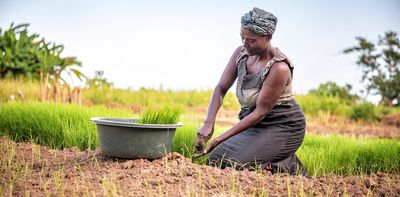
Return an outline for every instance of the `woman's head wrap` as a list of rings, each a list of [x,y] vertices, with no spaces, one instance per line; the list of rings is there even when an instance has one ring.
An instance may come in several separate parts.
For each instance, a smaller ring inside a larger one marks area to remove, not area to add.
[[[263,10],[256,7],[254,7],[252,11],[250,11],[243,16],[241,17],[241,21],[242,27],[250,30],[257,34],[262,36],[271,35],[274,33],[276,27],[277,21],[277,19],[273,14]]]

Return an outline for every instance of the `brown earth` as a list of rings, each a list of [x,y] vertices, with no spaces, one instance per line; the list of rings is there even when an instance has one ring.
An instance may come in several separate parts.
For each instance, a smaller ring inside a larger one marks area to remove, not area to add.
[[[190,160],[176,153],[170,153],[166,157],[152,161],[143,159],[131,160],[112,158],[104,155],[98,150],[91,150],[81,151],[75,148],[60,150],[53,150],[29,143],[15,143],[3,137],[0,140],[0,155],[1,159],[0,178],[0,196],[24,196],[28,195],[35,196],[129,196],[258,196],[319,195],[330,196],[344,195],[357,196],[400,196],[400,174],[379,173],[359,176],[349,176],[327,175],[307,178],[298,176],[291,176],[284,174],[272,175],[265,172],[243,171],[236,171],[229,168],[223,170],[209,166],[193,164]]]
[[[392,138],[400,138],[400,127],[389,123],[383,120],[380,122],[371,122],[353,121],[343,117],[334,116],[330,115],[326,115],[321,117],[307,117],[307,133],[322,135],[329,134],[338,134],[343,135],[360,137],[361,136],[365,137]]]
[[[400,113],[398,113],[399,114],[386,115],[381,118],[381,121],[386,124],[391,125],[398,127],[400,127]]]

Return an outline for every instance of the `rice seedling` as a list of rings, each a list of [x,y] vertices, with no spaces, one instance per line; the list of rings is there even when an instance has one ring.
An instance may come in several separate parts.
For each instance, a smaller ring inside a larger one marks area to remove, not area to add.
[[[195,144],[196,134],[197,128],[199,128],[198,124],[188,122],[184,122],[186,123],[180,128],[177,128],[175,134],[173,141],[172,147],[172,151],[174,152],[178,152],[184,156],[188,158],[191,158],[195,151],[194,142]]]
[[[132,113],[121,110],[109,110],[103,107],[83,107],[75,105],[65,104],[30,102],[15,102],[3,104],[0,109],[0,135],[4,135],[8,136],[15,141],[32,141],[39,144],[48,146],[52,148],[60,148],[76,146],[82,150],[89,148],[93,149],[97,147],[97,136],[96,125],[90,122],[90,118],[95,116],[116,117],[130,117]]]
[[[377,172],[385,172],[398,173],[400,169],[400,142],[394,139],[383,139],[361,138],[347,137],[335,135],[324,136],[306,135],[303,144],[297,152],[300,159],[307,169],[310,175],[316,175],[316,176],[329,173],[333,173],[341,175],[353,175]]]
[[[143,124],[174,124],[178,123],[180,117],[183,111],[182,108],[178,107],[170,107],[152,108],[150,107],[141,115],[138,121],[138,123]]]

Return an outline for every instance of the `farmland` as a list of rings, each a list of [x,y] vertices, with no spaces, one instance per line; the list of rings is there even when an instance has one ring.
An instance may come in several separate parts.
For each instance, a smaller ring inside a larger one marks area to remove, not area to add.
[[[380,106],[374,108],[378,116],[389,117],[380,121],[353,120],[349,117],[354,106],[342,104],[339,98],[314,98],[308,94],[295,96],[306,113],[307,123],[307,133],[303,144],[297,152],[310,174],[310,178],[281,174],[271,175],[264,171],[238,171],[228,168],[223,170],[204,165],[204,158],[192,159],[194,139],[206,113],[208,100],[211,95],[211,90],[197,91],[142,90],[134,91],[107,89],[83,89],[82,105],[64,103],[51,101],[39,102],[36,93],[37,87],[34,82],[29,83],[2,81],[2,88],[0,108],[1,160],[1,182],[0,193],[6,196],[42,195],[71,196],[119,196],[124,195],[163,196],[233,196],[329,195],[376,196],[382,195],[395,196],[400,195],[400,159],[399,127],[388,119],[395,120],[399,109],[386,109]],[[160,159],[154,160],[139,159],[135,160],[113,158],[102,154],[99,149],[95,124],[89,121],[90,117],[98,116],[107,117],[137,117],[146,109],[157,104],[166,106],[179,105],[183,110],[180,121],[185,125],[176,131],[173,146],[173,152]],[[214,137],[237,122],[238,105],[235,100],[233,94],[229,93],[217,119]],[[24,91],[24,99],[9,100],[9,95],[15,94],[19,83],[30,88]],[[106,95],[101,101],[98,95]],[[323,110],[314,106],[326,106]]]

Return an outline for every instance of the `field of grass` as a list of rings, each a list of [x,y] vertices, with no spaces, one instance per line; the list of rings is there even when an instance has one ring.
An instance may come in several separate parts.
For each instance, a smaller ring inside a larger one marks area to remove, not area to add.
[[[101,88],[83,88],[82,91],[83,103],[86,103],[90,105],[104,105],[112,103],[117,103],[123,106],[126,105],[133,105],[147,107],[152,106],[156,106],[161,103],[165,106],[170,105],[176,105],[178,104],[185,107],[200,106],[207,106],[212,94],[212,90],[195,90],[179,91],[148,89],[143,88],[138,90],[126,90],[107,87]],[[39,83],[36,81],[28,81],[23,79],[17,80],[8,80],[0,79],[0,103],[9,102],[11,94],[12,95],[16,96],[16,100],[21,100],[18,96],[18,91],[21,91],[24,95],[24,101],[39,101]],[[227,109],[239,109],[239,105],[234,94],[230,91],[225,97],[223,107]]]
[[[98,146],[97,132],[95,124],[88,120],[92,117],[131,117],[134,115],[127,111],[119,110],[115,109],[111,110],[104,107],[91,107],[91,108],[76,106],[78,105],[32,102],[18,102],[1,104],[0,113],[0,135],[6,135],[16,141],[28,141],[48,146],[52,148],[57,148],[61,149],[65,147],[71,147],[75,146],[83,150],[89,148],[94,148]]]
[[[381,172],[400,173],[400,141],[396,139],[385,139],[363,138],[346,137],[337,135],[320,136],[316,135],[306,135],[303,144],[297,152],[297,154],[311,175],[319,175],[331,173],[342,175],[349,175],[368,174],[374,172]]]
[[[21,100],[21,98],[18,94],[18,90],[19,91],[23,93],[24,100],[32,100],[36,101],[39,100],[39,84],[38,82],[25,79],[10,80],[6,79],[1,79],[0,82],[0,104],[4,102],[5,102],[9,101],[11,96],[13,95],[17,98],[15,99]]]
[[[29,141],[48,146],[52,148],[77,147],[83,150],[89,148],[93,149],[98,147],[96,125],[88,120],[92,117],[98,116],[107,117],[132,117],[137,115],[127,111],[121,110],[111,110],[99,107],[81,107],[76,105],[32,102],[14,102],[2,104],[0,110],[0,135],[5,135],[16,141]],[[321,175],[329,173],[333,173],[343,175],[361,174],[375,172],[387,172],[398,173],[400,169],[400,142],[396,139],[375,139],[353,138],[341,136],[324,136],[306,135],[305,140],[298,152],[298,155],[311,175]],[[180,153],[186,157],[190,158],[194,152],[193,146],[196,132],[200,125],[198,122],[193,122],[182,120],[184,126],[177,129],[172,149]],[[226,128],[220,127],[216,127],[214,136],[223,132]],[[196,163],[204,163],[204,158],[195,160]]]
[[[102,87],[82,88],[82,104],[90,106],[95,105],[116,105],[123,108],[128,108],[133,106],[137,108],[143,108],[160,105],[169,106],[174,106],[179,105],[185,108],[198,106],[207,107],[212,94],[212,90],[197,90],[177,91],[158,89],[148,89],[142,88],[138,90],[127,90],[114,88],[107,86]],[[310,94],[304,95],[294,95],[297,101],[307,115],[312,116],[317,116],[321,113],[325,113],[350,118],[355,120],[376,121],[383,115],[400,112],[400,108],[389,108],[378,105],[376,106],[369,103],[350,103],[337,97],[330,97],[318,96]],[[10,96],[14,95],[16,100],[21,100],[18,92],[22,93],[25,101],[39,101],[39,83],[36,81],[31,81],[23,79],[17,80],[0,80],[0,103],[5,103],[10,101]],[[229,110],[240,111],[240,106],[234,93],[230,91],[225,96],[222,108]]]

